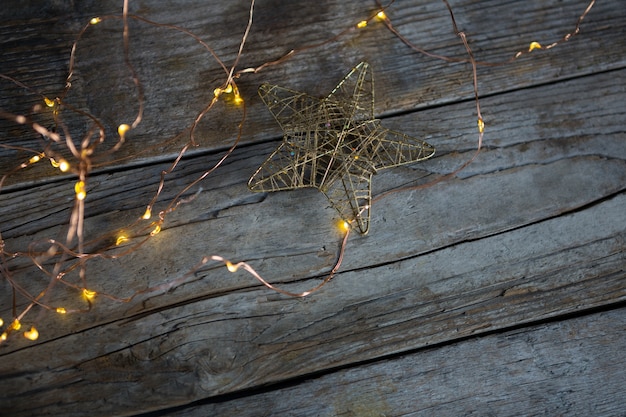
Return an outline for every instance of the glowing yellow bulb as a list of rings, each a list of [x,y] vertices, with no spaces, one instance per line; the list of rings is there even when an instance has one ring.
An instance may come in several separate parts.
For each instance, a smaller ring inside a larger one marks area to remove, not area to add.
[[[37,162],[41,159],[41,155],[35,155],[29,159],[29,163],[32,164],[36,163]]]
[[[7,340],[8,334],[7,332],[3,332],[0,336],[0,340],[3,341]]]
[[[149,206],[144,213],[142,217],[142,219],[147,220],[151,218],[151,209]]]
[[[238,266],[237,265],[233,265],[231,262],[227,261],[226,264],[226,266],[229,272],[233,273],[237,271],[238,270]]]
[[[376,16],[378,16],[376,17],[382,20],[386,19],[386,13],[385,15],[384,11],[379,11],[381,12],[378,12]]]
[[[63,172],[67,172],[70,168],[70,167],[69,163],[65,160],[63,159],[58,162],[53,158],[51,158],[50,161],[52,166],[59,169],[59,170]]]
[[[157,224],[154,229],[150,232],[150,236],[154,236],[159,233],[160,233],[161,229],[161,226]]]
[[[533,41],[532,43],[531,41],[528,52],[530,52],[534,50],[535,49],[542,49],[542,46],[537,42]]]
[[[11,324],[9,328],[9,329],[18,331],[21,327],[21,324],[19,320],[17,319],[15,319]]]
[[[89,23],[92,25],[95,25],[101,22],[103,20],[99,17],[95,17],[91,19]]]
[[[224,88],[219,87],[214,90],[214,95],[216,98],[218,97],[223,93],[229,94],[233,93],[233,100],[236,105],[241,105],[244,101],[242,97],[240,95],[237,86],[232,83],[230,83]]]
[[[67,310],[65,308],[61,307],[57,307],[56,310],[57,313],[60,314],[66,314],[67,312]]]
[[[132,128],[127,124],[120,124],[118,127],[118,133],[122,141],[125,139],[125,134]]]
[[[233,86],[232,84],[228,84],[225,88],[217,87],[219,88],[214,89],[214,93],[215,97],[218,97],[223,93],[229,94],[233,92]]]
[[[338,224],[339,227],[342,232],[346,233],[350,229],[350,225],[348,222],[344,220],[340,220]]]
[[[23,336],[30,340],[34,341],[38,339],[39,335],[39,334],[36,328],[34,327],[30,327],[32,328],[28,331],[25,331]]]
[[[55,101],[50,99],[46,97],[44,97],[44,101],[46,105],[46,106],[51,108],[54,107],[55,103]]]
[[[76,181],[75,188],[76,199],[81,201],[85,199],[86,195],[85,184],[85,182],[81,180],[77,182]]]
[[[120,234],[117,238],[116,241],[116,245],[118,246],[125,242],[129,240],[129,238],[125,235],[124,234]]]
[[[483,120],[482,119],[478,119],[478,123],[477,121],[479,133],[483,133],[484,131],[485,125]]]
[[[83,288],[83,295],[86,299],[90,300],[94,298],[97,294],[95,291],[92,291],[85,288],[84,290]]]
[[[365,28],[367,25],[368,24],[366,20],[361,20],[363,21],[358,22],[356,26],[358,27],[356,28]]]
[[[0,326],[3,326],[4,323],[2,319],[0,317]]]

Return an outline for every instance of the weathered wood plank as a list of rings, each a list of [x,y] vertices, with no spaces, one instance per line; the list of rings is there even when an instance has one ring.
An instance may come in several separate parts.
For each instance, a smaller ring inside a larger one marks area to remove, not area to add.
[[[169,412],[171,416],[296,416],[383,416],[497,415],[502,416],[533,415],[604,416],[623,414],[623,388],[626,383],[626,309],[614,311],[487,336],[437,348],[427,349],[407,355],[355,368],[338,371],[297,384],[248,396],[238,396],[234,399],[214,404],[206,404]]]
[[[125,414],[175,405],[270,383],[456,339],[593,308],[626,300],[626,281],[624,277],[624,231],[615,231],[615,221],[624,224],[626,197],[622,195],[583,211],[538,223],[511,232],[469,242],[398,262],[340,274],[323,295],[302,300],[268,296],[266,289],[254,288],[192,300],[182,305],[172,305],[147,315],[138,314],[4,355],[3,363],[16,368],[4,369],[2,387],[4,408],[13,410],[15,416],[28,415],[41,408],[47,412],[80,415],[89,404],[94,415]]]
[[[326,94],[349,68],[362,60],[369,60],[376,72],[377,114],[391,114],[471,98],[471,75],[466,64],[450,64],[411,52],[379,23],[341,39],[336,43],[299,54],[279,67],[271,67],[258,74],[244,74],[239,81],[240,88],[249,105],[248,122],[244,128],[244,142],[254,142],[277,136],[280,132],[255,94],[260,82],[283,84],[315,94]],[[170,140],[190,125],[196,115],[211,99],[214,88],[224,81],[224,73],[193,40],[178,33],[133,22],[132,30],[133,64],[137,67],[146,91],[146,112],[143,123],[130,134],[130,140],[116,156],[122,158],[142,152],[137,159],[174,154],[186,141],[184,134],[179,140]],[[480,92],[485,95],[621,67],[624,63],[625,41],[619,30],[625,13],[619,2],[606,2],[596,5],[584,26],[585,39],[579,38],[548,53],[540,52],[510,66],[480,69]],[[53,11],[43,10],[44,20],[26,19],[23,13],[8,21],[3,31],[8,38],[0,71],[16,76],[37,90],[54,97],[63,89],[71,35],[93,15],[115,11],[120,5],[115,1]],[[478,59],[506,58],[515,51],[526,48],[530,40],[551,41],[571,30],[576,17],[584,8],[586,2],[547,2],[525,3],[513,22],[508,19],[511,5],[470,1],[455,5],[457,17],[477,49]],[[120,22],[113,20],[92,27],[79,47],[73,88],[67,102],[99,117],[106,126],[109,139],[113,144],[117,125],[135,117],[136,99],[120,50]],[[258,1],[252,33],[238,68],[252,67],[277,58],[291,49],[322,41],[370,13],[373,5],[328,1],[312,10],[306,1],[281,6],[281,14],[273,13],[274,4]],[[247,1],[229,7],[208,5],[204,2],[188,2],[186,8],[166,8],[161,2],[145,4],[138,12],[156,20],[182,24],[204,38],[227,63],[233,61],[247,17]],[[463,48],[452,32],[443,3],[433,2],[389,9],[389,15],[407,37],[434,51],[459,57],[465,56]],[[201,149],[221,148],[232,143],[240,113],[229,109],[212,111],[200,126],[197,134]],[[27,112],[39,97],[3,82],[6,92],[0,100],[0,108],[20,113]],[[4,143],[23,145],[39,140],[36,135],[4,123],[11,135],[2,138]],[[58,172],[36,166],[13,181],[38,181]],[[66,120],[74,137],[81,137],[85,131],[85,119],[67,115]],[[10,29],[17,25],[32,25],[32,36],[15,40]],[[23,153],[3,153],[0,166],[7,167],[22,159]],[[100,163],[119,165],[106,156]],[[4,13],[14,9],[6,6]]]

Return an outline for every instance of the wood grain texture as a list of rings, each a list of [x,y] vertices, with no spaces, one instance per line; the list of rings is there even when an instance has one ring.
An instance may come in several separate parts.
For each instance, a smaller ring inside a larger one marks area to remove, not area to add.
[[[560,415],[577,416],[600,415],[621,415],[623,411],[622,393],[626,377],[624,357],[619,351],[626,348],[626,310],[618,310],[496,334],[417,352],[354,368],[338,371],[295,385],[266,390],[248,397],[239,397],[214,404],[195,405],[183,410],[172,410],[168,415],[185,417],[215,415],[224,416],[389,416],[492,415],[506,416],[527,415]]]
[[[613,415],[619,412],[619,390],[593,388],[601,379],[614,388],[625,381],[620,366],[624,361],[624,311],[613,307],[626,301],[626,214],[625,51],[622,5],[615,1],[598,3],[585,22],[581,36],[549,52],[541,51],[506,67],[480,69],[481,104],[487,126],[484,148],[474,163],[454,178],[420,190],[392,194],[374,203],[369,236],[351,235],[340,272],[321,292],[303,299],[288,298],[271,292],[242,271],[231,275],[220,263],[207,264],[174,289],[141,295],[128,304],[97,298],[92,312],[61,317],[46,312],[31,314],[42,334],[36,343],[17,337],[0,346],[0,408],[14,415],[130,415],[161,410],[166,415],[246,415],[244,409],[278,415],[292,409],[292,415],[363,415],[530,414]],[[96,259],[89,263],[89,281],[95,290],[123,296],[185,275],[203,256],[215,254],[249,262],[272,282],[295,292],[316,286],[334,263],[340,239],[336,214],[317,190],[253,195],[245,182],[279,142],[280,129],[254,93],[261,81],[322,95],[356,62],[367,59],[374,69],[377,111],[386,127],[427,140],[438,148],[434,159],[374,175],[373,195],[405,186],[432,182],[469,160],[477,143],[468,66],[427,59],[412,52],[379,25],[361,31],[240,80],[240,90],[249,103],[243,143],[220,169],[186,195],[196,197],[168,217],[162,232],[133,254],[114,260]],[[120,158],[148,148],[138,159],[106,162],[89,177],[86,228],[89,238],[111,232],[141,216],[182,138],[164,143],[186,127],[223,79],[219,69],[186,37],[133,23],[133,57],[145,83],[149,115]],[[88,16],[116,11],[117,2],[9,13],[0,34],[18,26],[28,42],[8,42],[1,72],[22,75],[29,86],[42,61],[36,90],[57,91],[63,82],[63,50]],[[571,29],[585,2],[532,2],[523,10],[506,10],[517,5],[470,1],[453,5],[461,27],[466,30],[476,53],[497,60],[532,40],[555,39]],[[309,2],[260,2],[240,69],[273,59],[297,46],[319,42],[375,9],[375,5],[328,1],[312,10]],[[33,240],[62,237],[72,203],[74,178],[59,177],[42,168],[9,182],[0,195],[0,229],[6,250],[26,250]],[[109,128],[133,113],[118,113],[135,105],[121,57],[100,35],[86,40],[74,97],[78,106],[101,115]],[[222,58],[233,60],[247,16],[247,1],[216,8],[190,1],[186,8],[146,2],[134,12],[152,19],[180,24],[207,38]],[[202,142],[167,179],[157,210],[218,160],[232,140],[241,113],[224,105],[197,132]],[[441,3],[414,2],[388,10],[398,29],[427,48],[464,56]],[[48,280],[22,257],[3,265],[21,274],[24,289],[37,293]],[[10,87],[0,100],[0,108],[24,113],[34,99]],[[29,144],[33,137],[2,124],[2,143]],[[4,279],[0,284],[0,318],[12,316],[10,284]],[[56,305],[80,305],[76,292],[57,287],[51,300]],[[1,150],[0,167],[15,163],[17,154]],[[23,48],[30,43],[43,46],[31,53],[56,58],[33,58]],[[120,33],[113,23],[100,29],[112,36]],[[47,38],[50,24],[65,36]],[[103,73],[100,60],[112,62]],[[111,101],[110,91],[125,92]]]

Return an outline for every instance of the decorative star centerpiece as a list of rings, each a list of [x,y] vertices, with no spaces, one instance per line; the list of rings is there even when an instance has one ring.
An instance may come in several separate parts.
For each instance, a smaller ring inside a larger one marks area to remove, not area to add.
[[[284,131],[283,141],[251,177],[248,183],[250,190],[257,192],[266,192],[314,187],[323,192],[344,220],[352,225],[356,224],[361,234],[365,234],[369,231],[372,175],[383,169],[422,161],[434,155],[435,149],[428,143],[382,127],[379,120],[374,118],[373,76],[368,63],[362,62],[351,70],[326,98],[321,99],[275,85],[263,84],[259,89],[260,96]]]

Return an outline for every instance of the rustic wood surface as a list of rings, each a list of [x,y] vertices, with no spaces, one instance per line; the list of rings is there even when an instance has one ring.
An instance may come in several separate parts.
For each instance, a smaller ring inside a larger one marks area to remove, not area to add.
[[[290,298],[270,291],[244,272],[229,273],[222,263],[208,263],[169,290],[143,294],[124,304],[98,296],[90,313],[63,316],[35,308],[22,322],[41,331],[35,343],[13,333],[0,347],[0,410],[8,415],[298,415],[622,415],[626,337],[626,134],[624,129],[626,93],[626,11],[618,0],[597,3],[582,24],[580,35],[549,51],[536,51],[506,66],[478,68],[480,101],[486,125],[484,147],[477,159],[457,176],[422,189],[391,194],[374,204],[369,235],[351,234],[340,271],[321,291],[304,298]],[[378,21],[322,46],[306,50],[255,74],[243,74],[237,83],[247,104],[241,144],[219,169],[185,195],[196,197],[168,216],[161,232],[135,252],[119,259],[93,259],[88,265],[88,281],[94,290],[122,297],[182,277],[205,256],[216,255],[252,264],[267,280],[293,292],[315,287],[333,266],[341,238],[337,214],[317,190],[259,194],[248,192],[246,180],[280,142],[281,131],[255,92],[261,82],[269,82],[323,97],[358,61],[367,60],[374,70],[377,115],[385,126],[426,140],[438,149],[430,161],[381,172],[373,178],[373,195],[404,186],[429,183],[455,170],[473,155],[477,139],[470,66],[428,58],[409,49]],[[140,217],[177,152],[188,139],[188,127],[226,76],[205,50],[180,33],[131,21],[131,55],[146,92],[146,117],[119,153],[99,159],[88,180],[86,231],[91,238],[112,232]],[[49,3],[45,8],[10,0],[0,13],[1,72],[52,98],[64,89],[70,44],[91,16],[121,12],[121,2]],[[467,1],[451,5],[479,60],[504,60],[536,39],[545,45],[572,31],[586,1],[523,2]],[[320,43],[376,11],[376,2],[326,1],[256,2],[253,26],[238,68],[255,67],[300,47]],[[32,241],[65,235],[76,179],[41,163],[9,177],[0,193],[0,230],[6,251],[26,250]],[[76,72],[67,102],[100,117],[111,138],[118,123],[131,121],[138,103],[121,52],[121,21],[106,20],[90,29],[78,48]],[[131,11],[155,21],[181,25],[203,38],[228,65],[234,61],[248,17],[249,1],[131,4]],[[167,178],[155,212],[220,158],[235,139],[242,110],[221,100],[195,132],[198,143]],[[421,47],[449,56],[466,57],[442,2],[411,1],[394,4],[387,12],[397,29]],[[0,110],[23,115],[42,98],[1,79]],[[4,262],[25,290],[38,294],[49,281],[24,257]],[[28,128],[0,118],[0,144],[30,147],[40,139]],[[0,282],[0,315],[7,325],[13,315],[11,286],[5,278]],[[57,286],[48,302],[54,305],[85,305],[76,292]],[[0,175],[28,157],[27,153],[0,148]],[[71,132],[85,132],[85,119],[69,115],[65,120]],[[53,120],[50,113],[37,116],[44,123]],[[18,297],[18,312],[27,304]]]

